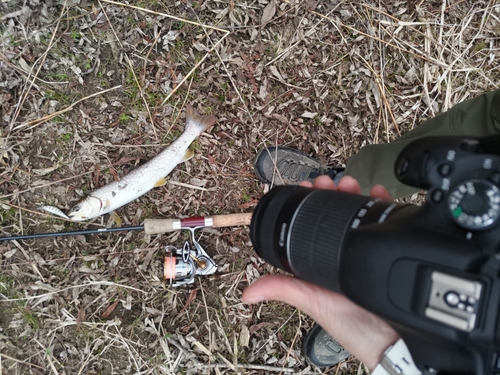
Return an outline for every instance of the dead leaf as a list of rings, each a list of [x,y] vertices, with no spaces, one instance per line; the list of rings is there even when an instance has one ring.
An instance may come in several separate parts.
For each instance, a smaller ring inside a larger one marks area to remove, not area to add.
[[[110,167],[109,170],[113,177],[114,181],[120,181],[120,179],[117,172],[116,171],[113,167]]]
[[[93,175],[92,173],[94,185],[98,185],[100,174],[100,168],[97,164],[94,169]]]
[[[131,310],[132,308],[132,303],[133,297],[131,295],[127,295],[126,300],[121,300],[122,304],[123,307],[127,310]]]
[[[37,175],[39,176],[43,176],[50,173],[59,168],[59,164],[55,163],[52,167],[39,169],[32,169],[32,172]]]
[[[272,74],[281,82],[285,81],[284,80],[282,76],[278,70],[276,66],[273,65],[269,67],[269,68]]]
[[[271,20],[274,16],[276,12],[276,5],[274,0],[271,0],[268,5],[264,8],[261,20],[261,24],[265,24]]]
[[[82,323],[85,321],[86,315],[85,311],[83,307],[80,307],[78,313],[76,321],[76,325],[77,329],[79,329]]]
[[[249,346],[250,336],[249,330],[247,326],[242,326],[240,333],[239,340],[239,342],[240,346],[244,347],[248,347]]]
[[[109,317],[109,315],[113,312],[117,305],[118,305],[119,301],[117,300],[106,308],[106,309],[101,316],[101,319],[105,319]]]
[[[247,55],[242,52],[240,52],[240,57],[241,55],[243,62],[244,60],[244,68],[249,72],[251,76],[254,76],[255,74],[255,70],[250,59]]]
[[[305,4],[305,9],[309,11],[311,11],[315,10],[318,4],[318,1],[314,0],[307,0]]]
[[[249,333],[252,334],[253,334],[262,328],[266,328],[267,327],[272,326],[272,323],[267,322],[263,322],[255,325],[252,325],[249,329]]]
[[[192,290],[184,306],[181,311],[180,311],[178,315],[182,315],[182,314],[185,310],[196,297],[197,295],[197,290],[199,289],[195,289],[193,290]]]
[[[301,117],[311,119],[315,118],[318,114],[319,113],[314,113],[306,111],[302,115],[301,113]]]
[[[284,124],[288,124],[289,122],[287,118],[283,115],[275,113],[274,112],[271,116],[271,117],[276,119],[282,123]]]
[[[17,251],[17,249],[12,249],[14,250],[6,251],[8,252],[4,253],[4,257],[7,259],[11,258]]]

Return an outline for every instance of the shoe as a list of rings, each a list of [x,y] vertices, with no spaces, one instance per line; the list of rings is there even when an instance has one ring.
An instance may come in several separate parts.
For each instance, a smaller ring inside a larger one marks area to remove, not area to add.
[[[306,335],[303,341],[303,354],[309,364],[316,366],[320,368],[329,367],[333,366],[348,358],[351,354],[346,350],[327,333],[322,327],[317,324],[316,323]]]
[[[319,161],[296,149],[284,146],[264,148],[257,154],[254,163],[254,169],[260,181],[273,186],[288,185],[296,185],[300,182],[306,180],[312,183],[315,178],[321,175],[328,175],[337,183],[343,175],[344,168],[334,168],[322,165]]]

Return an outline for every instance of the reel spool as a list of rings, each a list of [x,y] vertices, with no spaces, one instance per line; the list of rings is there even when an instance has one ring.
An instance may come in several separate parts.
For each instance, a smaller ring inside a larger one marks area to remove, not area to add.
[[[217,266],[215,263],[196,240],[194,234],[195,228],[187,228],[191,233],[191,240],[195,247],[192,249],[189,241],[185,241],[181,249],[168,245],[166,249],[167,253],[163,263],[163,276],[164,280],[169,282],[169,285],[174,287],[193,283],[196,275],[210,275],[216,272]]]
[[[167,246],[167,254],[164,259],[163,270],[163,276],[165,281],[168,281],[170,286],[177,286],[189,284],[194,282],[194,277],[196,274],[196,265],[194,261],[191,257],[191,252],[189,242],[185,241],[183,245],[182,249],[177,249],[172,246]],[[172,247],[175,253],[172,251]]]

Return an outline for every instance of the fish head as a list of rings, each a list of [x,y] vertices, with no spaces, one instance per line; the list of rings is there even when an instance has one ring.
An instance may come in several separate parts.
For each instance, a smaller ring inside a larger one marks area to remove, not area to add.
[[[90,196],[85,199],[81,201],[70,209],[68,216],[71,221],[79,221],[88,220],[93,218],[99,215],[102,207],[102,203],[100,199]]]

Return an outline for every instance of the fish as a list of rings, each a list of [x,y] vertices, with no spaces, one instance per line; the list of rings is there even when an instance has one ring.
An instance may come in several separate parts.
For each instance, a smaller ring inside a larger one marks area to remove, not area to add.
[[[69,218],[63,211],[56,207],[52,206],[42,206],[37,208],[41,211],[43,211],[48,212],[54,214],[54,215],[62,217],[68,220],[69,220]]]
[[[89,220],[111,212],[142,196],[155,187],[163,186],[167,182],[166,177],[177,165],[188,160],[193,156],[193,152],[189,150],[189,146],[197,137],[210,128],[216,122],[216,118],[212,116],[205,116],[198,114],[192,106],[186,105],[186,123],[184,131],[178,138],[165,149],[151,160],[127,174],[118,181],[112,182],[94,191],[70,209],[68,216],[71,221],[80,221]]]

